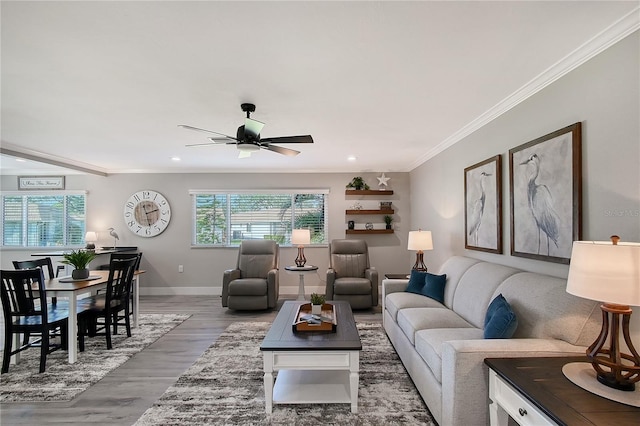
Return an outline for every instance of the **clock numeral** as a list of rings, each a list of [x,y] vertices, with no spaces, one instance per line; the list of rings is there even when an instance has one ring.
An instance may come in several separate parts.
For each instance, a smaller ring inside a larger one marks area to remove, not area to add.
[[[146,227],[145,232],[146,235],[150,235],[151,233],[151,228],[147,228]]]
[[[168,223],[167,220],[166,220],[162,218],[160,218],[160,221],[164,224]]]
[[[139,196],[136,194],[132,197],[134,198],[136,202],[139,202],[141,200]]]
[[[132,202],[130,201],[126,203],[126,207],[129,209],[133,209],[135,206],[136,205]]]
[[[130,227],[130,228],[134,226],[135,225],[135,221],[134,220],[130,220],[132,221],[127,222],[128,227]]]
[[[138,229],[134,232],[138,233],[142,228],[142,227],[138,225]]]
[[[156,231],[160,232],[161,230],[161,228],[156,225],[153,226]]]
[[[125,218],[126,217],[128,218],[132,216],[132,213],[130,212],[125,212],[124,216],[125,214]]]
[[[150,197],[150,192],[146,191],[143,191],[142,194],[143,199],[149,199]]]

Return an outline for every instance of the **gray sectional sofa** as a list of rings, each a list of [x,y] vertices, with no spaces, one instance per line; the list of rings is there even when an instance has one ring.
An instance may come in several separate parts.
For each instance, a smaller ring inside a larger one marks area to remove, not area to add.
[[[447,274],[444,305],[423,295],[405,292],[409,280],[384,279],[382,283],[383,321],[385,330],[422,397],[440,426],[468,426],[489,424],[488,405],[488,370],[483,361],[488,357],[556,356],[582,354],[598,335],[601,323],[601,314],[598,303],[566,294],[566,280],[463,257],[449,258],[437,274]],[[518,326],[513,337],[509,339],[483,339],[483,329],[486,310],[491,301],[500,293],[504,296],[517,316]]]

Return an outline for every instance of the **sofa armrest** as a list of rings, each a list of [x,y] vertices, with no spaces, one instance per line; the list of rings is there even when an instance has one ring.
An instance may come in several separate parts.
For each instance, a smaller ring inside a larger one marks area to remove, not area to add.
[[[533,357],[572,356],[585,354],[586,347],[575,346],[561,340],[551,339],[506,339],[462,340],[444,342],[442,348],[442,424],[471,424],[484,423],[489,424],[488,405],[488,368],[484,363],[484,358],[498,358]],[[480,412],[484,419],[478,417]]]
[[[278,269],[270,269],[267,274],[267,304],[269,308],[275,308],[279,297],[279,273]]]
[[[326,276],[326,283],[325,294],[326,300],[333,300],[334,294],[334,284],[336,277],[336,272],[333,268],[329,268],[327,271]]]
[[[227,308],[228,304],[227,302],[228,300],[228,286],[231,281],[241,278],[241,271],[238,269],[229,269],[224,271],[223,275],[222,298],[222,306]]]
[[[372,306],[377,306],[378,304],[379,295],[378,284],[379,286],[378,271],[374,268],[366,268],[365,271],[365,276],[371,283],[371,288]]]
[[[384,324],[385,311],[386,295],[397,292],[404,292],[408,284],[408,279],[384,279],[382,282],[382,295],[381,299],[382,303],[382,308],[383,322]]]
[[[397,292],[401,292],[405,291],[409,281],[408,279],[384,279],[382,282],[383,301],[386,295]]]

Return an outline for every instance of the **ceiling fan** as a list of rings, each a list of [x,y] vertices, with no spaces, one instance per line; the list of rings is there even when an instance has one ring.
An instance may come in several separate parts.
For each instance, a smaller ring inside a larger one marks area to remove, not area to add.
[[[287,143],[313,143],[313,139],[311,135],[295,136],[290,136],[267,138],[261,138],[260,133],[265,124],[256,120],[250,118],[250,114],[255,111],[256,105],[249,103],[242,103],[241,108],[246,114],[245,124],[237,128],[236,137],[217,132],[182,124],[178,126],[186,129],[209,133],[216,135],[216,137],[209,137],[210,142],[186,145],[187,147],[202,146],[216,144],[224,144],[235,145],[239,151],[239,158],[249,157],[253,152],[263,149],[289,156],[297,156],[300,152],[295,150],[278,146],[272,145],[274,143],[282,144]]]

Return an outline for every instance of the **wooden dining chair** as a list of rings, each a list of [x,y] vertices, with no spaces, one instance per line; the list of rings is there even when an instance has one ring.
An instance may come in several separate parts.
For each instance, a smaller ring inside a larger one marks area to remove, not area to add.
[[[127,336],[131,338],[130,312],[131,308],[129,301],[135,269],[138,260],[135,256],[128,259],[115,259],[111,261],[107,286],[104,294],[83,299],[78,303],[83,303],[82,310],[78,317],[78,328],[79,350],[84,351],[85,336],[106,336],[107,349],[112,349],[111,329],[113,328],[113,334],[117,334],[117,324],[123,324],[126,328]]]
[[[5,335],[4,350],[2,365],[2,374],[8,372],[11,356],[31,347],[41,346],[39,373],[44,373],[46,364],[46,356],[55,350],[66,347],[68,340],[66,334],[68,315],[68,310],[47,303],[44,274],[42,268],[7,270],[0,271],[1,281],[0,293],[4,316]],[[37,339],[26,338],[22,345],[16,349],[12,349],[14,336],[18,334],[28,335]],[[54,328],[59,328],[62,332],[60,344],[56,344],[51,341],[51,333]]]
[[[60,268],[56,269],[56,272],[54,276],[53,264],[50,257],[45,257],[45,258],[25,260],[26,261],[14,261],[12,262],[15,269],[23,269],[42,268],[47,274],[44,278],[52,279],[58,276]],[[54,297],[51,300],[52,304],[56,304],[58,299]]]

